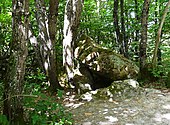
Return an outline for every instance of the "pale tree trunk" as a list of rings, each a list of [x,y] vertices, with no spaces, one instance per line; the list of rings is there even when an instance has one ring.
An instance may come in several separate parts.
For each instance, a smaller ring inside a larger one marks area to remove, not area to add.
[[[4,112],[3,112],[7,117],[11,124],[15,124],[17,125],[24,124],[23,109],[23,101],[22,96],[24,83],[25,67],[25,62],[27,55],[27,46],[28,34],[29,14],[29,0],[13,0],[12,3],[12,13],[13,11],[12,20],[12,30],[13,28],[12,37],[12,42],[10,59],[9,61],[7,75],[5,81],[5,89],[4,96],[5,102],[4,100]],[[5,110],[6,108],[7,110],[6,112]]]
[[[148,20],[149,6],[150,0],[145,0],[143,6],[141,21],[141,26],[142,24],[141,29],[141,39],[139,48],[140,50],[139,56],[140,58],[140,69],[141,75],[144,75],[144,67],[146,63],[146,58],[147,58],[146,54],[147,42],[147,33],[148,29],[147,31]]]
[[[64,35],[63,46],[63,65],[65,66],[69,82],[73,82],[74,72],[74,43],[76,39],[77,31],[80,21],[81,12],[82,8],[82,4],[81,0],[67,0],[65,10],[64,23],[64,27],[63,31]]]
[[[170,0],[169,1],[167,4],[162,17],[159,28],[157,32],[157,35],[155,43],[155,47],[153,55],[153,57],[152,61],[153,67],[156,67],[157,63],[157,58],[158,50],[160,42],[162,29],[166,16],[169,10],[170,4]]]
[[[35,0],[36,10],[36,19],[38,26],[39,32],[38,37],[36,43],[37,41],[37,46],[39,50],[39,56],[41,60],[39,61],[41,61],[41,65],[44,70],[45,73],[48,74],[49,61],[49,57],[48,52],[49,52],[51,47],[52,47],[52,45],[51,41],[49,37],[48,26],[48,20],[46,11],[46,7],[44,1],[45,0]]]
[[[43,68],[46,75],[50,84],[50,87],[51,91],[55,92],[57,89],[61,89],[62,88],[59,83],[58,79],[57,75],[58,77],[56,66],[56,54],[55,50],[56,36],[55,38],[56,33],[56,29],[57,25],[56,26],[57,21],[58,9],[58,0],[50,0],[49,15],[47,15],[46,7],[45,4],[44,0],[35,0],[36,8],[37,9],[36,13],[36,17],[39,29],[39,32],[37,44],[35,44],[38,48],[39,51],[38,54],[37,54],[40,59],[40,64]],[[36,40],[35,38],[34,36],[34,40]]]

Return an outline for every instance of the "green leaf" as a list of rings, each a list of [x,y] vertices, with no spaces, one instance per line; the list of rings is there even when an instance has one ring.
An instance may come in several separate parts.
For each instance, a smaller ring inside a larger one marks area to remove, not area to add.
[[[63,91],[58,89],[57,93],[58,97],[62,98],[63,94]]]

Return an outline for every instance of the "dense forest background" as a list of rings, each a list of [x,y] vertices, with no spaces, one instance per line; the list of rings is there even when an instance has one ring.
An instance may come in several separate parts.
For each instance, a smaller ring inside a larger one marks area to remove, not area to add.
[[[72,83],[74,75],[73,71],[74,67],[74,45],[76,41],[82,34],[86,34],[95,40],[97,44],[99,44],[121,54],[127,58],[135,62],[140,68],[139,78],[142,86],[147,86],[146,83],[152,83],[156,81],[163,87],[170,87],[170,63],[169,65],[170,57],[170,42],[169,44],[170,35],[169,31],[170,27],[170,15],[168,14],[170,3],[168,0],[112,0],[69,0],[65,1],[51,0],[1,0],[0,3],[0,92],[0,108],[0,124],[31,124],[35,125],[44,124],[72,124],[71,114],[65,112],[65,110],[61,103],[63,90],[65,90],[65,86],[69,86],[68,83]],[[65,82],[61,80],[64,76]]]

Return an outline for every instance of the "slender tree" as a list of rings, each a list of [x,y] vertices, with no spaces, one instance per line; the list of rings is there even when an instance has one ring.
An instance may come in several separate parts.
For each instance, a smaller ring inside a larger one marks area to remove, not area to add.
[[[124,4],[124,0],[120,0],[120,7],[121,13],[120,11],[121,19],[121,27],[122,41],[123,52],[124,56],[128,58],[128,42],[126,38],[128,38],[126,36],[125,25],[125,21],[124,17],[125,19],[124,12],[124,7],[125,9]]]
[[[25,62],[27,55],[27,50],[28,34],[29,14],[29,0],[13,0],[12,3],[12,28],[13,30],[12,35],[11,54],[9,60],[8,68],[5,80],[4,103],[4,110],[3,112],[7,117],[11,124],[15,124],[17,125],[24,124],[23,109],[23,101],[22,96],[24,83],[25,67]]]
[[[64,22],[64,27],[63,32],[64,32],[63,49],[63,65],[65,66],[69,82],[73,82],[74,72],[74,43],[76,39],[77,31],[80,21],[80,17],[82,8],[82,4],[81,0],[67,0],[65,9]]]
[[[121,54],[125,53],[123,51],[122,43],[122,39],[120,31],[119,22],[118,11],[119,5],[118,7],[119,3],[119,0],[114,0],[113,16],[115,29],[116,35],[116,39],[119,46],[119,50]]]
[[[135,17],[137,22],[140,20],[139,15],[138,9],[139,5],[138,4],[138,0],[135,0]],[[139,41],[139,31],[138,26],[135,30],[135,41]]]
[[[36,10],[36,20],[38,24],[39,32],[38,38],[36,40],[36,38],[32,33],[30,30],[30,40],[37,54],[37,56],[39,60],[40,65],[44,71],[47,77],[50,84],[50,87],[51,91],[55,92],[57,89],[61,89],[62,88],[59,83],[57,75],[56,58],[55,46],[56,42],[56,33],[58,9],[58,4],[59,4],[58,0],[50,0],[49,3],[49,15],[47,12],[45,2],[44,0],[35,0]]]
[[[146,56],[147,41],[147,36],[148,26],[147,28],[148,22],[148,18],[149,8],[150,0],[144,0],[143,8],[142,10],[141,23],[142,27],[141,25],[141,39],[139,47],[140,51],[139,55],[140,59],[140,66],[141,78],[145,73],[144,74],[144,69],[146,62],[147,54]]]
[[[56,58],[56,47],[55,49],[56,41],[57,25],[58,8],[59,2],[58,0],[57,0],[50,0],[49,3],[49,14],[48,18],[49,20],[48,24],[49,32],[49,36],[51,40],[52,46],[50,56],[49,58],[50,62],[49,61],[50,65],[48,70],[49,74],[49,80],[51,84],[51,86],[50,86],[52,91],[54,91],[57,89],[55,88],[61,89],[61,87],[58,80],[58,76],[57,71],[58,71],[57,64],[58,64]]]
[[[124,0],[119,0],[121,1],[117,0],[114,0],[114,6],[113,13],[114,23],[116,34],[117,42],[119,46],[119,50],[121,54],[122,54],[126,57],[128,57],[128,45],[126,37],[125,27],[124,12]],[[119,25],[119,10],[118,12],[119,8],[119,1],[120,3],[120,16],[121,28]]]
[[[158,50],[160,42],[162,29],[166,16],[169,10],[170,4],[170,0],[169,1],[167,4],[162,17],[159,28],[158,27],[157,35],[155,43],[155,47],[153,55],[153,57],[152,61],[153,67],[156,67],[157,63],[157,58]]]
[[[135,0],[135,18],[138,25],[140,23],[139,12],[139,8],[138,10],[139,6],[138,0]],[[139,49],[139,46],[136,45],[135,50],[134,48],[135,59],[138,63],[139,60],[139,51],[138,53]],[[139,33],[140,29],[139,31],[139,27],[140,26],[136,25],[135,34],[135,41],[138,42],[139,42]]]

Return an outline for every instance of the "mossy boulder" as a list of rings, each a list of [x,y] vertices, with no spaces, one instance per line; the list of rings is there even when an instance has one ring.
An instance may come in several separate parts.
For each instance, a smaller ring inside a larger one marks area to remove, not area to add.
[[[111,85],[105,88],[101,88],[94,91],[90,91],[85,93],[80,96],[81,99],[86,100],[90,99],[89,101],[93,99],[93,100],[96,99],[101,99],[108,100],[112,101],[110,100],[121,99],[125,99],[135,97],[140,95],[143,94],[144,90],[144,89],[140,87],[138,82],[136,80],[132,79],[126,79],[128,80],[124,80],[116,81],[112,82]],[[87,97],[88,94],[88,97],[91,97],[89,98],[87,98]]]
[[[77,67],[78,67],[81,74],[89,79],[89,84],[91,85],[92,89],[96,89],[101,88],[108,87],[113,81],[122,80],[133,78],[134,80],[137,76],[139,71],[139,68],[131,61],[126,58],[120,54],[118,54],[112,50],[102,47],[95,43],[95,41],[89,37],[85,35],[82,35],[78,41],[76,43],[75,53],[75,57],[78,63]]]
[[[139,84],[136,80],[132,79],[126,79],[128,80],[124,80],[116,81],[112,82],[112,83],[109,87],[101,89],[98,90],[96,94],[94,94],[94,96],[101,99],[101,98],[105,99],[109,99],[111,98],[113,99],[118,97],[118,98],[122,97],[123,98],[129,98],[133,97],[141,92],[141,90],[139,86]]]

